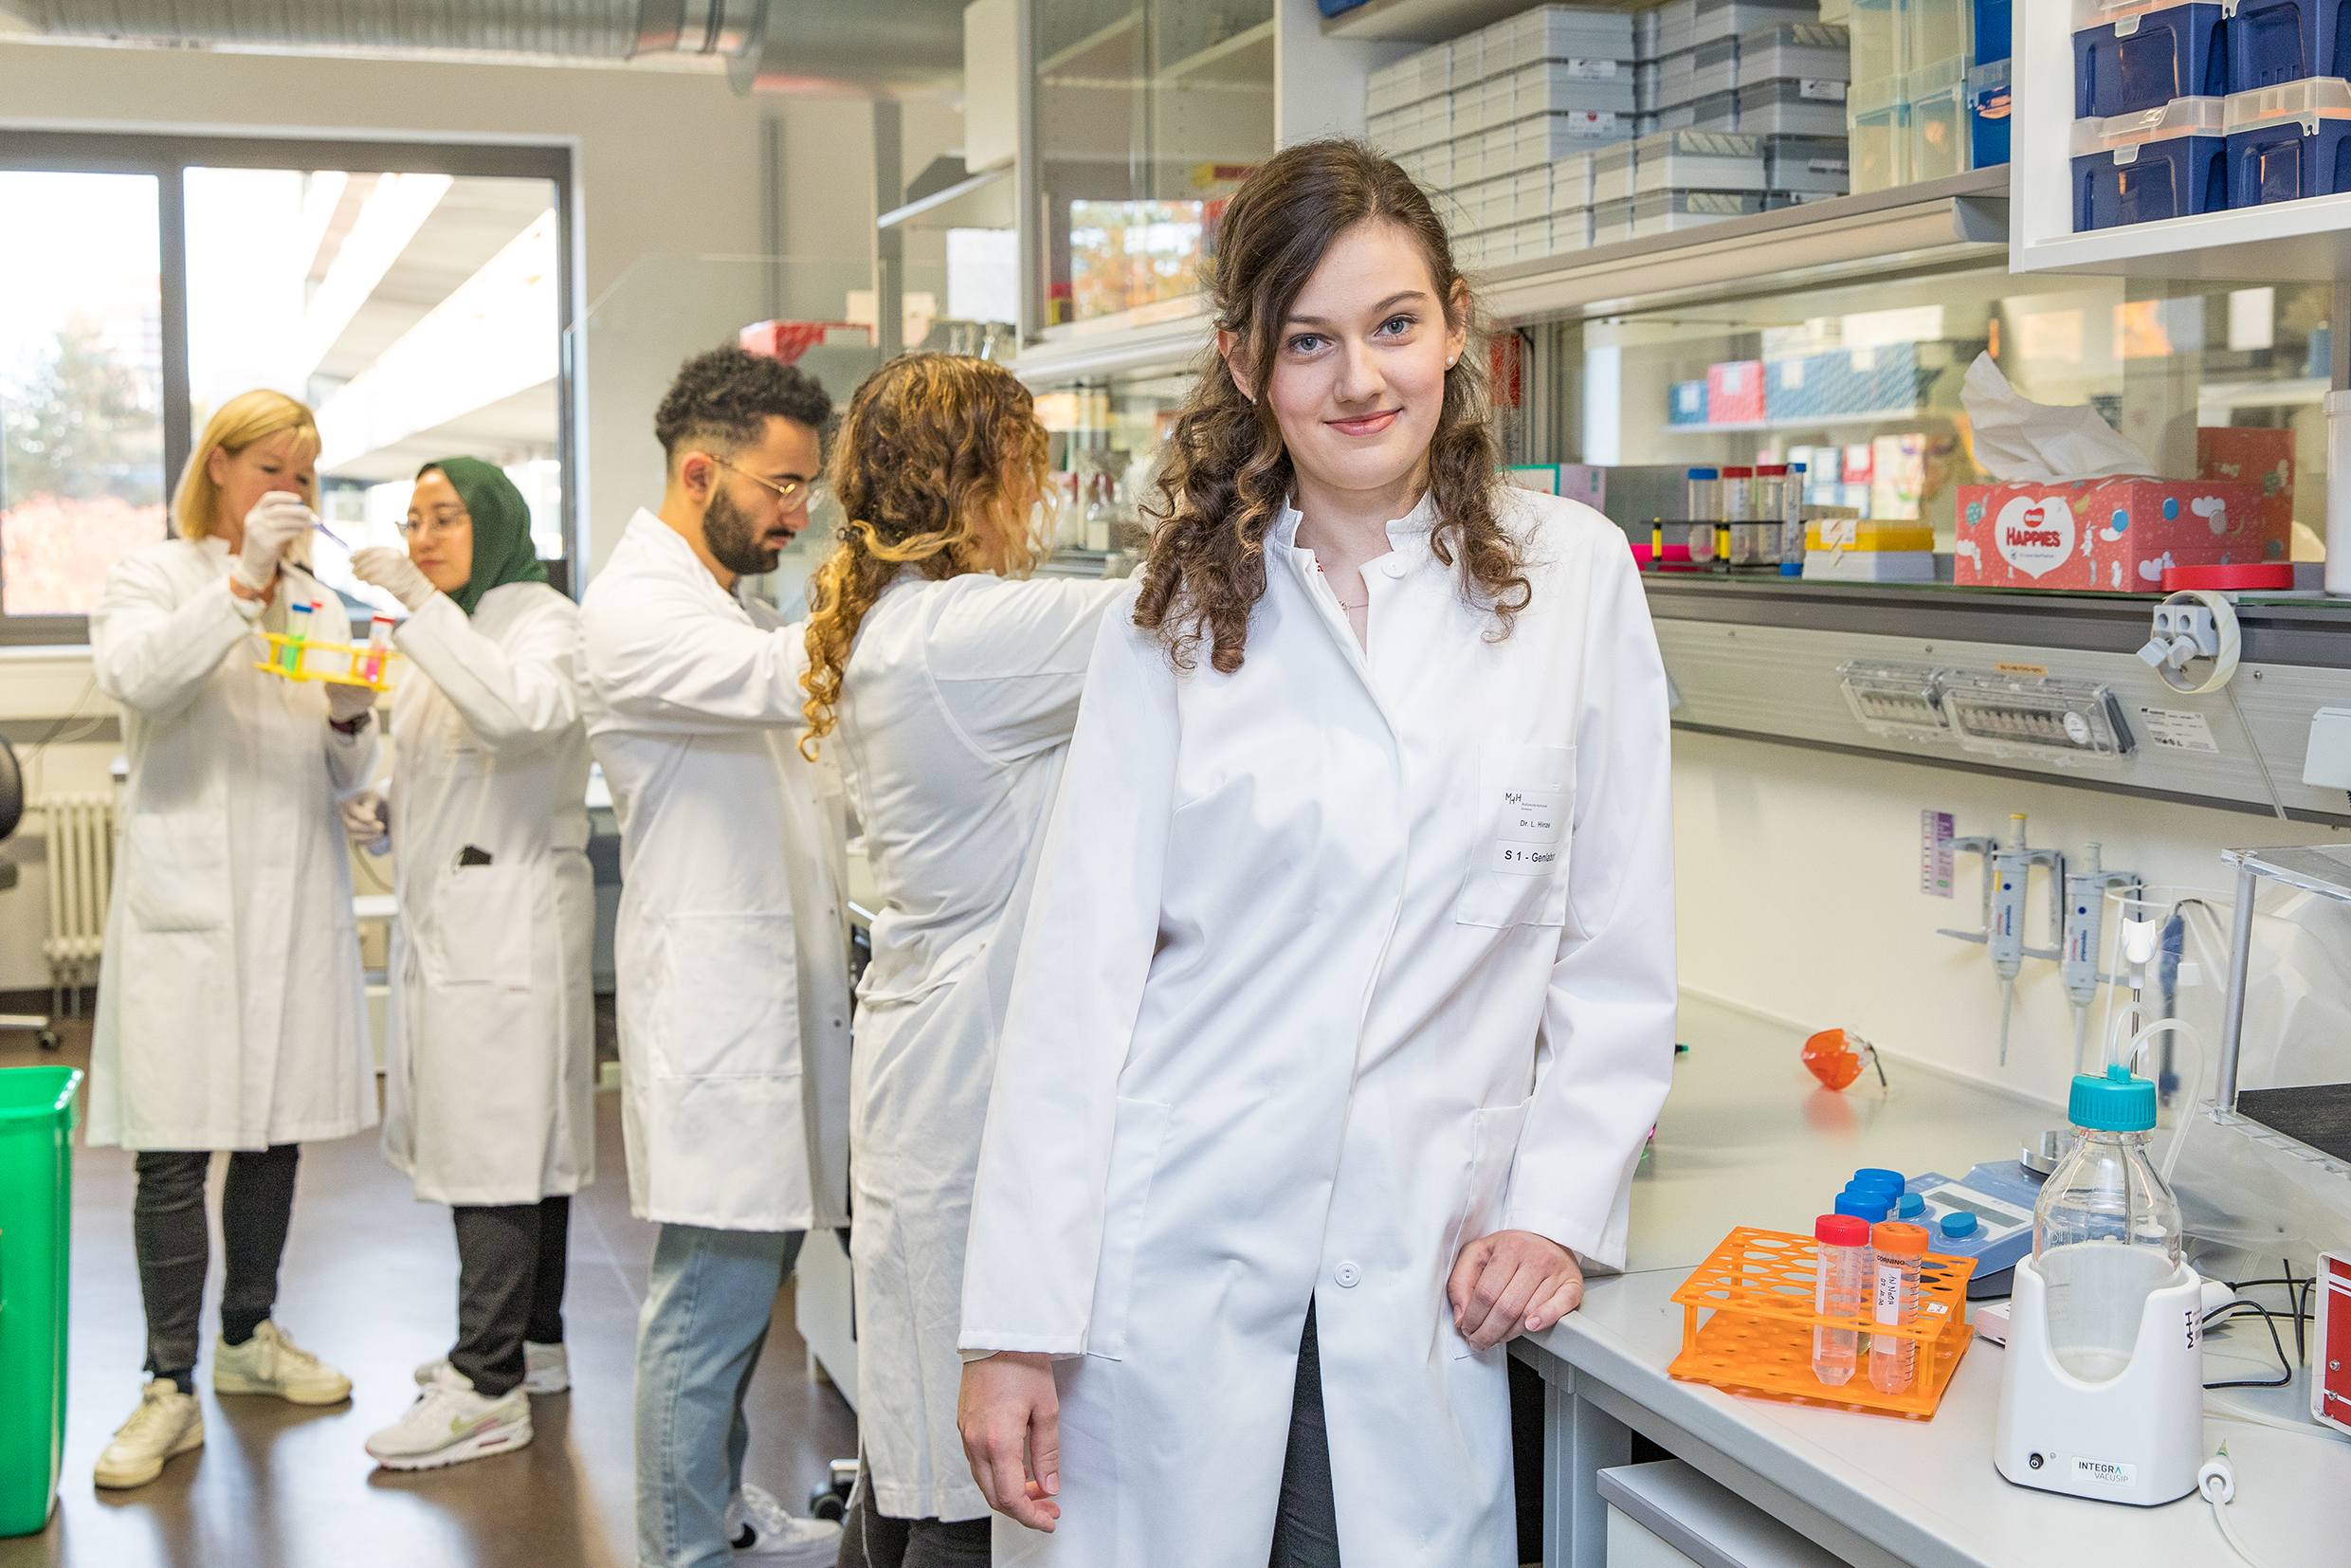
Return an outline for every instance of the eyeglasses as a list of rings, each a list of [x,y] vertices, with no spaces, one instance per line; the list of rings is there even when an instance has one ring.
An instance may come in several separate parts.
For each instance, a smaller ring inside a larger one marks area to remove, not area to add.
[[[470,527],[470,512],[462,508],[444,508],[429,518],[411,517],[402,520],[397,526],[403,538],[410,538],[421,533],[429,532],[447,535],[462,527]]]
[[[714,456],[711,461],[720,466],[747,479],[774,493],[785,510],[790,511],[816,504],[825,494],[824,481],[809,479],[792,479],[777,483],[751,473]]]

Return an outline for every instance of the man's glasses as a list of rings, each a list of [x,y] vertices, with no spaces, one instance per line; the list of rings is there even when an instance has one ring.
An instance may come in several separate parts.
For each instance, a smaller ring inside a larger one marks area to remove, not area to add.
[[[751,473],[714,456],[711,460],[720,466],[747,479],[774,493],[785,510],[789,511],[814,505],[825,494],[824,481],[797,479],[776,482]]]

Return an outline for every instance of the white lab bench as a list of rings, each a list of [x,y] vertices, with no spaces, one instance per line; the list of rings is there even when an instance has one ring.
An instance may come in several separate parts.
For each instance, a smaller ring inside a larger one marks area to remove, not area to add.
[[[1598,1471],[1627,1465],[1636,1431],[1694,1471],[1857,1568],[2045,1568],[2069,1561],[2127,1563],[2132,1568],[2243,1568],[2197,1496],[2149,1510],[2057,1496],[2007,1484],[1991,1462],[2002,1349],[1976,1340],[1932,1421],[1913,1421],[1742,1397],[1666,1375],[1681,1345],[1683,1310],[1668,1299],[1694,1266],[1736,1225],[1805,1231],[1857,1166],[1962,1176],[1974,1162],[2012,1157],[2021,1141],[2063,1121],[2052,1109],[1906,1063],[1887,1063],[1891,1092],[1879,1092],[1873,1075],[1840,1094],[1817,1088],[1796,1057],[1800,1034],[1686,998],[1675,1086],[1634,1185],[1628,1273],[1591,1281],[1581,1310],[1512,1349],[1545,1379],[1545,1568],[1602,1568],[1611,1528]],[[2230,1520],[2248,1547],[2272,1568],[2345,1561],[2351,1517],[2351,1443],[2207,1417],[2207,1448],[2228,1441],[2239,1486]],[[2303,1420],[2294,1398],[2233,1389],[2224,1396],[2279,1419]],[[2245,1363],[2231,1354],[2224,1376],[2246,1376]]]

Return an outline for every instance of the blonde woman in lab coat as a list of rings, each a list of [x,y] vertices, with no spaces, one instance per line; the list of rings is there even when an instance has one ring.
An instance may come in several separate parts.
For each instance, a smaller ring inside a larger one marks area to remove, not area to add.
[[[1123,582],[1022,579],[1040,553],[1029,520],[1048,482],[1048,440],[1027,390],[1003,367],[973,358],[919,354],[894,360],[862,385],[851,399],[831,463],[834,487],[850,523],[811,584],[806,686],[811,745],[831,735],[882,897],[855,1022],[851,1085],[852,1250],[859,1348],[859,1413],[865,1462],[845,1536],[841,1568],[934,1568],[989,1561],[988,1504],[963,1462],[956,1420],[963,1248],[995,1046],[1029,886],[1025,871],[1064,757],[1099,623]]]
[[[1517,1563],[1504,1341],[1552,1326],[1581,1299],[1579,1261],[1621,1262],[1631,1175],[1669,1081],[1674,1004],[1667,685],[1625,538],[1595,511],[1499,484],[1467,294],[1427,198],[1396,166],[1358,144],[1327,140],[1284,150],[1235,194],[1220,227],[1213,290],[1220,355],[1198,378],[1160,473],[1160,518],[1133,612],[1105,621],[1044,851],[999,1056],[974,1202],[962,1322],[966,1366],[961,1426],[1004,1563],[1497,1568]]]
[[[389,798],[371,791],[345,805],[353,839],[395,853],[400,922],[395,933],[383,1150],[424,1200],[451,1204],[460,1264],[457,1340],[447,1356],[417,1370],[422,1392],[404,1418],[367,1439],[367,1451],[388,1469],[428,1469],[512,1450],[532,1440],[529,1396],[569,1387],[561,1315],[570,1197],[593,1178],[592,879],[586,860],[589,751],[577,690],[577,608],[549,583],[534,546],[525,498],[496,465],[462,456],[430,464],[419,472],[403,527],[408,549],[367,547],[353,555],[355,575],[393,594],[409,610],[394,645],[412,665],[393,702],[393,776]]]
[[[209,1247],[204,1188],[212,1151],[231,1150],[221,1203],[227,1270],[212,1376],[215,1393],[263,1395],[314,1406],[346,1399],[349,1379],[289,1339],[271,1319],[301,1142],[344,1137],[376,1122],[375,1090],[338,797],[363,786],[376,760],[369,688],[289,680],[256,667],[271,655],[263,634],[288,629],[288,604],[310,605],[308,636],[344,642],[350,633],[342,603],[307,573],[319,438],[309,409],[273,391],[232,397],[211,417],[183,473],[173,508],[177,537],[137,551],[115,564],[89,624],[95,681],[119,706],[129,771],[92,1049],[88,1142],[137,1151],[133,1226],[147,1322],[148,1375],[141,1403],[97,1461],[100,1486],[140,1486],[205,1438],[193,1380]]]

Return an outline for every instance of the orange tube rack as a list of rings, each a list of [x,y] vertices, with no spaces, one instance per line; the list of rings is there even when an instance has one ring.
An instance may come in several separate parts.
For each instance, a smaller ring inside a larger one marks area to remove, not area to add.
[[[1711,1384],[1740,1395],[1919,1419],[1931,1419],[1973,1335],[1966,1322],[1966,1284],[1976,1266],[1972,1259],[1927,1252],[1923,1258],[1918,1318],[1910,1326],[1888,1329],[1865,1316],[1840,1317],[1815,1312],[1817,1254],[1813,1237],[1742,1227],[1732,1231],[1669,1298],[1685,1309],[1684,1347],[1667,1370],[1676,1378]],[[1920,1349],[1911,1388],[1900,1394],[1886,1395],[1868,1381],[1866,1354],[1851,1381],[1838,1388],[1823,1384],[1812,1373],[1812,1330],[1821,1325],[1918,1340]]]

